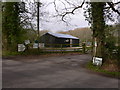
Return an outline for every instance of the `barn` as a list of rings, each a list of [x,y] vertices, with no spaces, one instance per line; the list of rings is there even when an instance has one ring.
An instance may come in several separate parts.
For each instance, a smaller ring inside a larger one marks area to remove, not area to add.
[[[40,37],[40,41],[38,42],[43,43],[44,43],[45,47],[72,47],[79,46],[79,38],[75,37],[71,35],[65,34],[61,34],[48,32],[44,34]]]

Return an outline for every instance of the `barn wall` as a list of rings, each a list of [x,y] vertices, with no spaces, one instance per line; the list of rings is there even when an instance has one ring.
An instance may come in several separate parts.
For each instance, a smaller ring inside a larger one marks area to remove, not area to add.
[[[62,47],[70,47],[69,43],[70,45],[70,39],[68,38],[58,38],[51,35],[47,33],[45,34],[44,35],[40,37],[40,42],[45,44],[45,47],[61,47],[62,44]],[[79,39],[72,39],[72,44],[78,44],[76,45],[71,45],[74,47],[75,46],[79,46]],[[68,40],[68,42],[65,41]],[[69,45],[64,45],[67,44]]]
[[[66,44],[70,44],[70,39],[64,38],[56,38],[56,43],[58,44],[62,44],[63,47],[69,47],[71,45],[64,45]],[[67,43],[66,40],[69,40]]]
[[[78,46],[79,46],[79,39],[74,39],[73,38],[72,43],[77,45],[72,45],[73,47]]]
[[[55,46],[51,44],[55,44],[55,37],[49,34],[46,34],[40,37],[40,42],[45,44],[45,47],[53,47]]]

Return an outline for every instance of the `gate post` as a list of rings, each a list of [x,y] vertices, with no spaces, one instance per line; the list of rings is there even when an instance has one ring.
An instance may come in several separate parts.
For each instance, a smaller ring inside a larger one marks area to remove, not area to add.
[[[82,43],[82,47],[83,51],[82,49],[83,53],[86,53],[86,46],[85,42]]]

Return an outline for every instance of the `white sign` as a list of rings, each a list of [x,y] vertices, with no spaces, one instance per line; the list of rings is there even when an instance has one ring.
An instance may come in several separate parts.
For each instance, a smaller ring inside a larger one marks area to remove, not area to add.
[[[38,48],[38,43],[34,43],[33,46],[33,48]]]
[[[30,43],[30,40],[25,40],[25,43],[26,45]]]
[[[102,58],[94,57],[93,58],[93,64],[99,66],[103,65],[102,64]]]
[[[18,52],[23,51],[26,49],[24,44],[18,44]]]
[[[38,43],[34,43],[33,46],[33,48],[38,48]],[[42,48],[44,48],[44,43],[39,43],[39,47]]]

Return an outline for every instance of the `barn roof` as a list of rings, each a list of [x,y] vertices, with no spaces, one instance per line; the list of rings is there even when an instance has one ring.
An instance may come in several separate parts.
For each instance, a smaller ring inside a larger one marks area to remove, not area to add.
[[[67,38],[76,39],[80,39],[71,35],[65,34],[61,34],[48,32],[48,34],[50,34],[56,37],[61,38]]]

